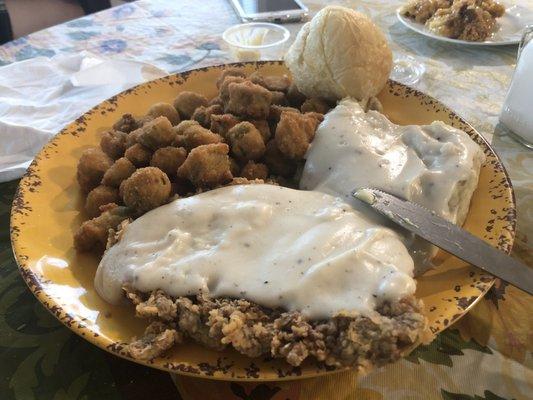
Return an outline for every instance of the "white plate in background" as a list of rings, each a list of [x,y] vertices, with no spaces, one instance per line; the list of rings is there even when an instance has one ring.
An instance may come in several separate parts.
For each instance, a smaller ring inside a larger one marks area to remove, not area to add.
[[[533,1],[528,0],[524,1],[517,1],[512,5],[506,7],[506,11],[504,15],[496,20],[496,30],[487,40],[480,42],[455,39],[439,35],[431,31],[422,24],[402,15],[399,8],[397,11],[397,16],[401,23],[412,30],[431,38],[452,43],[479,46],[494,46],[518,44],[521,38],[523,29],[528,25],[533,23]]]

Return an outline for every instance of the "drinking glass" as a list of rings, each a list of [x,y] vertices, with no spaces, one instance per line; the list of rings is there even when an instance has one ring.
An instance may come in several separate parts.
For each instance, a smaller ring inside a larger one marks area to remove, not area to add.
[[[533,97],[533,24],[526,27],[521,39],[516,66],[508,93],[507,94],[500,116],[500,120],[509,132],[509,136],[530,149],[533,149],[533,115],[532,111]]]

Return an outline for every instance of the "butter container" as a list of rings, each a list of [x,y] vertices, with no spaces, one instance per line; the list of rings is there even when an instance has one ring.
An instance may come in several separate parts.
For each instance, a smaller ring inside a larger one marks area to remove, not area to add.
[[[229,48],[231,55],[237,61],[278,60],[282,58],[285,51],[287,42],[290,36],[290,32],[285,28],[279,25],[270,23],[246,23],[232,26],[225,31],[222,36]]]

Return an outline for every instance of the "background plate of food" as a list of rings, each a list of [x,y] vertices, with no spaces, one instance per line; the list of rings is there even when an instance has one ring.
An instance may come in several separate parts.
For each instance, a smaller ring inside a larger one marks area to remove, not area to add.
[[[468,0],[457,0],[453,1],[443,0],[411,0],[397,10],[397,17],[403,25],[425,36],[435,39],[452,43],[479,46],[495,46],[519,44],[524,27],[533,22],[533,8],[527,1],[507,2]]]
[[[11,239],[21,274],[36,297],[66,326],[93,344],[135,362],[176,373],[227,380],[273,380],[303,378],[352,368],[364,372],[397,359],[462,317],[491,287],[495,278],[388,225],[346,198],[354,188],[371,184],[394,191],[429,208],[506,252],[511,250],[515,229],[515,206],[511,183],[502,164],[483,137],[451,110],[432,97],[388,79],[393,59],[383,34],[366,16],[341,7],[327,7],[303,28],[284,61],[242,63],[198,69],[147,82],[107,100],[73,122],[43,148],[22,179],[12,208]],[[434,268],[414,279],[415,271],[430,260]]]

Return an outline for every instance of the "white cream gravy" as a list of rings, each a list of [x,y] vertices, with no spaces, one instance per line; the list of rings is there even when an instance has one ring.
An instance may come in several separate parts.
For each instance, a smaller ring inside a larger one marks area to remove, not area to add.
[[[422,205],[453,223],[462,224],[467,215],[471,198],[478,182],[480,167],[484,156],[479,146],[464,132],[438,121],[428,125],[416,125],[400,126],[393,123],[380,113],[373,111],[365,112],[355,100],[347,98],[341,101],[336,108],[327,114],[318,129],[306,157],[306,161],[299,187],[305,190],[315,190],[350,199],[352,190],[367,187],[378,188]],[[355,207],[361,207],[357,202],[349,201]]]
[[[120,241],[106,251],[99,265],[95,280],[97,291],[107,302],[118,303],[124,297],[121,288],[125,282],[144,292],[160,289],[173,296],[195,295],[201,291],[213,297],[223,296],[247,299],[268,307],[281,307],[287,310],[297,310],[314,319],[326,318],[340,313],[372,315],[377,303],[384,299],[397,300],[414,293],[413,262],[397,234],[386,228],[377,226],[338,198],[320,192],[302,191],[271,185],[246,185],[225,187],[175,201],[148,212],[127,226]]]

